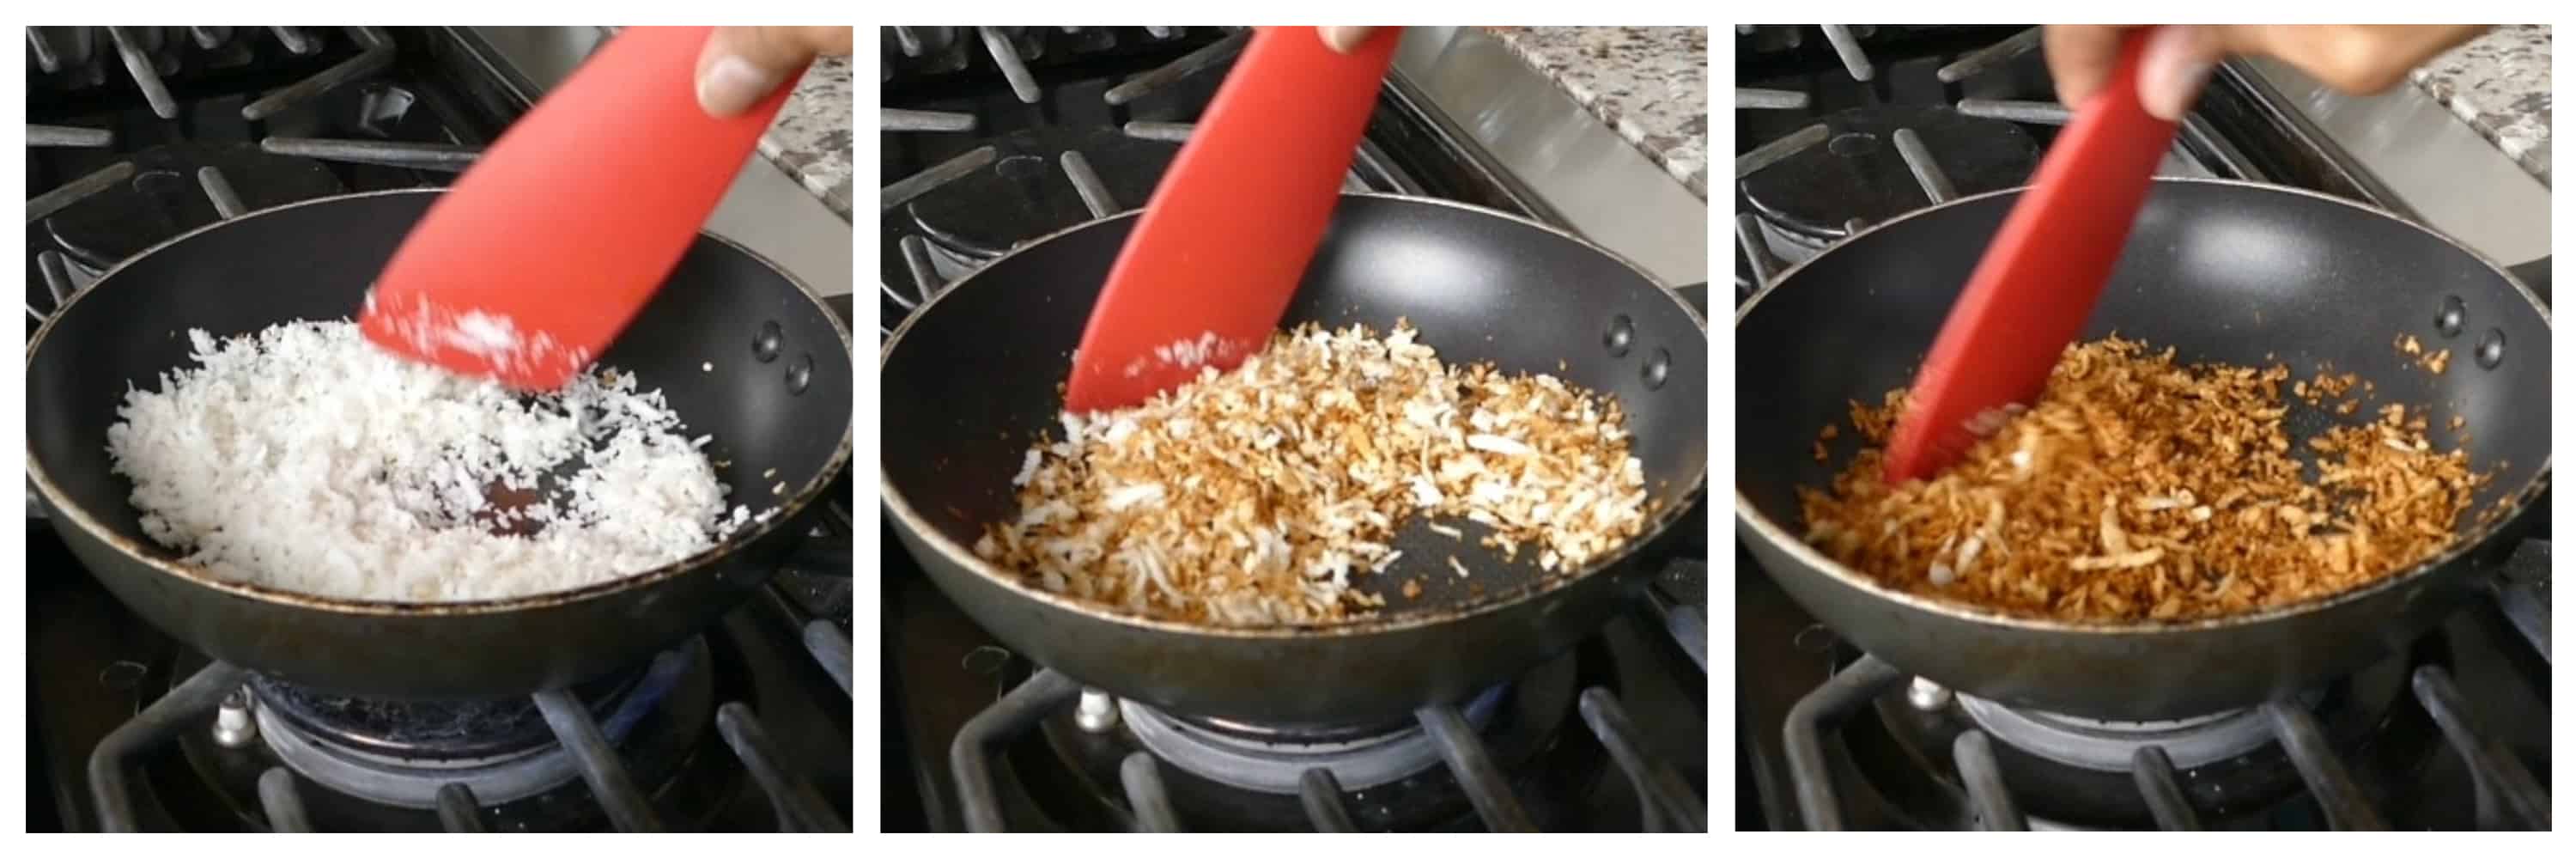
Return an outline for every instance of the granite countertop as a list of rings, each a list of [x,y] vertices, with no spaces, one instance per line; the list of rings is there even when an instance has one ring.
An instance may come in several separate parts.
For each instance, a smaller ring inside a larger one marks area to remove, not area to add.
[[[1490,30],[1519,57],[1550,77],[1569,94],[1701,198],[1707,198],[1709,101],[1707,29],[1698,27],[1495,27]]]
[[[853,134],[854,90],[851,64],[847,57],[819,59],[802,79],[773,124],[759,141],[758,152],[824,200],[831,209],[846,219],[853,215]]]
[[[2504,25],[2412,72],[2413,80],[2547,185],[2550,181],[2551,67],[2551,31],[2547,25]]]

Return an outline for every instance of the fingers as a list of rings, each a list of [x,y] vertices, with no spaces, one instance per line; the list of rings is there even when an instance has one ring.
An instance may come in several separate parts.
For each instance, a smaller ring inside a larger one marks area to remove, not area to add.
[[[2101,88],[2107,80],[2118,57],[2122,32],[2134,27],[2127,25],[2049,25],[2043,28],[2043,52],[2061,103],[2073,107],[2081,104]]]
[[[853,32],[851,27],[717,27],[697,61],[695,81],[699,103],[709,114],[721,117],[742,113],[776,90],[779,85],[802,70],[818,55],[845,55],[851,52]]]
[[[1325,26],[1316,28],[1325,45],[1335,52],[1347,54],[1358,48],[1378,27]]]
[[[2181,121],[2194,103],[2214,66],[2224,56],[2221,42],[2203,26],[2163,26],[2150,35],[2140,57],[2138,83],[2141,106],[2150,114],[2168,121]]]
[[[2223,51],[2220,41],[2205,27],[2177,25],[2156,28],[2141,54],[2138,75],[2139,96],[2144,110],[2164,120],[2177,121],[2187,112]],[[2080,105],[2106,86],[2119,60],[2124,40],[2137,25],[2050,25],[2043,30],[2043,50],[2061,102],[2071,107]]]
[[[2399,82],[2414,68],[2487,30],[2485,25],[2228,25],[2162,27],[2140,60],[2140,98],[2149,112],[2165,119],[2178,119],[2188,110],[2216,63],[2229,54],[2272,56],[2335,89],[2354,94],[2378,93]],[[2045,28],[2043,40],[2047,61],[2061,101],[2074,107],[2098,91],[2108,79],[2117,60],[2122,35],[2133,25],[2052,25]]]
[[[2412,69],[2487,30],[2486,25],[2235,25],[2215,28],[2225,49],[2232,52],[2269,55],[2297,68],[2330,87],[2353,94],[2378,93],[2403,80]]]

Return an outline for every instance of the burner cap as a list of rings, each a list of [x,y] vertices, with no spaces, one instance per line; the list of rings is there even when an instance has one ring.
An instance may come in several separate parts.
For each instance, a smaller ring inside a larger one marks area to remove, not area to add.
[[[1910,128],[1922,137],[1927,150],[1961,196],[2022,186],[2037,166],[2041,150],[2029,133],[2010,121],[1965,116],[1948,107],[1876,106],[1842,110],[1819,119],[1828,132],[1823,142],[1790,155],[1740,180],[1745,199],[1769,226],[1819,245],[1851,235],[1853,218],[1871,225],[1933,204],[1894,145],[1895,131]]]
[[[260,675],[250,683],[263,711],[277,713],[293,730],[340,747],[387,756],[425,760],[486,758],[524,752],[555,744],[554,737],[531,698],[448,701],[409,701],[347,697],[320,693]],[[604,713],[646,673],[637,668],[579,685],[572,692],[595,713]]]
[[[1157,757],[1195,775],[1232,787],[1283,795],[1298,795],[1303,773],[1319,767],[1329,770],[1346,791],[1356,791],[1391,783],[1440,764],[1441,751],[1418,723],[1409,720],[1391,725],[1318,727],[1276,727],[1198,717],[1176,717],[1132,701],[1121,701],[1121,715],[1138,741]],[[1492,719],[1510,686],[1496,686],[1467,703],[1463,713],[1469,724],[1481,732]]]
[[[293,771],[339,793],[389,805],[419,809],[436,808],[438,789],[450,784],[465,784],[483,804],[510,803],[570,782],[580,774],[579,761],[556,741],[531,699],[441,702],[399,702],[323,695],[259,676],[252,681],[257,726],[269,749]],[[646,715],[664,707],[666,700],[692,700],[699,696],[677,693],[707,676],[711,658],[705,639],[694,639],[642,667],[573,687],[574,696],[588,707],[612,746],[620,745]]]
[[[2148,746],[2162,747],[2176,768],[2185,770],[2234,758],[2275,742],[2273,726],[2260,708],[2246,708],[2184,719],[2151,721],[2105,721],[2016,708],[1962,694],[1957,698],[1963,710],[1985,731],[1999,741],[2036,756],[2067,765],[2105,772],[2129,772],[2137,751]],[[2312,690],[2293,699],[2293,705],[2313,709],[2324,695]]]

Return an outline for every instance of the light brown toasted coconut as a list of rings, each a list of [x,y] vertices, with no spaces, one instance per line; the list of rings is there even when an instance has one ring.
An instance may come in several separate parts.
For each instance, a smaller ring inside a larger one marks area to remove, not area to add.
[[[1401,320],[1384,338],[1360,326],[1332,332],[1308,325],[1279,336],[1234,371],[1203,370],[1197,380],[1134,409],[1064,417],[1066,439],[1033,446],[1017,479],[1018,519],[988,526],[975,551],[1043,589],[1161,618],[1240,626],[1316,623],[1366,615],[1384,604],[1355,585],[1355,576],[1391,575],[1402,554],[1389,543],[1409,516],[1473,520],[1491,533],[1481,541],[1510,555],[1527,546],[1544,570],[1571,573],[1641,533],[1652,510],[1618,404],[1547,375],[1509,375],[1488,365],[1448,366]],[[1457,560],[1412,559],[1415,574],[1469,575]],[[1455,526],[1433,524],[1435,532],[1462,538]],[[1419,596],[1419,581],[1408,581],[1403,596]]]
[[[1883,478],[1882,447],[1864,449],[1835,477],[1830,491],[1800,490],[1808,541],[1832,557],[1894,588],[2025,616],[2084,622],[2180,621],[2245,613],[2329,595],[2376,581],[2450,547],[2461,515],[2486,477],[2472,473],[2464,452],[2435,450],[2425,438],[2426,415],[2396,403],[2382,406],[2375,422],[2331,427],[2304,445],[2315,452],[2317,478],[2307,480],[2283,425],[2285,368],[2178,364],[2172,352],[2116,338],[2070,346],[2039,401],[1935,479],[1890,486]],[[1853,423],[1873,445],[1883,445],[1904,398],[1897,390],[1881,408],[1853,407]],[[2296,390],[2311,403],[2351,392],[2355,377],[2322,373]]]

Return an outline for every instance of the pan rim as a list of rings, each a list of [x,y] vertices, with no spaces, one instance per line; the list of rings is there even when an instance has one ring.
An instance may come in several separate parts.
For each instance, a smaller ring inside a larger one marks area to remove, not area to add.
[[[2555,450],[2541,462],[2533,477],[2507,497],[2512,504],[2505,514],[2455,540],[2451,547],[2400,572],[2359,587],[2255,612],[2182,622],[2083,623],[2014,615],[1978,606],[1943,601],[1890,588],[1824,555],[1759,510],[1738,484],[1735,515],[1739,530],[1748,528],[1801,563],[1826,572],[1835,582],[1907,608],[1969,622],[2038,632],[2117,636],[2167,635],[2258,624],[2322,611],[2370,598],[2413,582],[2460,560],[2526,515],[2533,500],[2549,486]],[[2377,207],[2312,190],[2237,179],[2189,177],[2157,177],[2156,184],[2231,186],[2308,197],[2349,207],[2405,225],[2457,249],[2498,276],[2528,303],[2546,328],[2552,326],[2548,307],[2508,270],[2485,255],[2428,226]],[[1735,325],[1741,327],[1755,308],[1798,273],[1860,237],[1928,213],[1994,197],[2023,193],[2029,185],[1974,194],[1910,212],[1869,227],[1780,273],[1736,311]]]
[[[133,541],[104,527],[86,508],[71,502],[43,466],[30,441],[26,449],[27,477],[51,509],[126,557],[191,584],[208,587],[238,598],[352,615],[429,617],[496,614],[577,603],[676,578],[710,565],[794,522],[850,464],[854,455],[855,411],[846,418],[835,453],[819,472],[776,507],[776,515],[688,557],[653,569],[574,588],[504,598],[449,602],[370,600],[329,597],[223,579],[200,566],[164,559],[139,550]],[[424,187],[350,193],[313,198],[253,211],[188,230],[122,260],[56,307],[28,340],[25,359],[30,367],[60,318],[128,267],[178,243],[253,218],[312,205],[385,196],[446,193],[446,188]],[[702,229],[697,234],[734,250],[790,283],[831,326],[847,354],[855,354],[852,334],[809,285],[768,258],[728,238]]]
[[[943,557],[974,572],[980,578],[1054,609],[1070,611],[1094,620],[1154,631],[1235,639],[1273,640],[1356,637],[1436,626],[1488,614],[1556,592],[1607,571],[1628,560],[1634,549],[1656,542],[1706,500],[1708,465],[1705,458],[1679,503],[1671,505],[1612,558],[1569,574],[1549,574],[1530,584],[1486,597],[1450,611],[1371,618],[1337,623],[1251,627],[1235,627],[1177,621],[1132,614],[1107,606],[1034,588],[952,540],[929,523],[895,487],[882,463],[878,474],[881,502],[906,528]],[[1706,339],[1706,319],[1675,290],[1627,259],[1580,236],[1548,224],[1506,212],[1450,200],[1391,193],[1345,191],[1339,196],[1446,207],[1521,224],[1573,241],[1619,264],[1656,288],[1694,323]],[[1061,236],[1120,219],[1139,217],[1142,209],[1133,209],[1060,229],[1024,243],[967,273],[918,306],[892,331],[881,348],[880,374],[917,322],[927,316],[937,303],[999,262]]]

